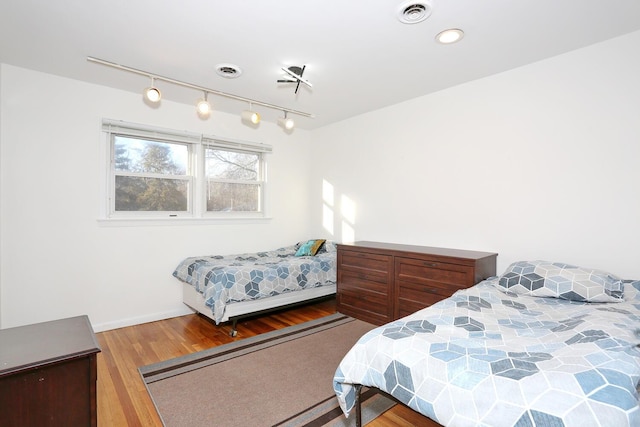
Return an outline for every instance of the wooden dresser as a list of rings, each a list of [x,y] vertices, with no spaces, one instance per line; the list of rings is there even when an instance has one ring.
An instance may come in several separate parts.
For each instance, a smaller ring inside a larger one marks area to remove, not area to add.
[[[0,330],[0,427],[22,427],[35,426],[42,427],[65,426],[97,426],[96,390],[97,372],[96,357],[100,349],[87,316],[80,316],[71,318]]]
[[[496,274],[496,253],[362,241],[349,244],[339,244],[337,252],[337,311],[356,318],[378,325],[403,317],[452,295],[457,290],[469,287],[487,278]]]

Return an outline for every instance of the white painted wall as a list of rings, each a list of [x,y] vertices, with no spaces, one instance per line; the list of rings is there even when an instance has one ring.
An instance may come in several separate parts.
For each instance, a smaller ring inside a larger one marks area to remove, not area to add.
[[[262,123],[258,131],[241,125],[237,117],[216,111],[210,121],[200,122],[190,106],[164,102],[159,110],[150,109],[134,94],[0,64],[0,328],[88,313],[97,331],[185,313],[178,283],[170,274],[184,256],[221,252],[259,250],[314,236],[332,237],[338,240],[374,240],[499,252],[498,273],[518,259],[548,259],[604,269],[628,278],[640,278],[637,244],[640,239],[640,182],[637,165],[640,151],[640,32],[370,113],[311,132],[297,130],[289,137],[273,124]],[[101,199],[100,121],[103,117],[273,144],[275,153],[269,158],[273,221],[253,224],[132,227],[103,227],[97,221]]]
[[[194,107],[164,101],[159,109],[148,108],[139,95],[1,64],[0,69],[0,149],[1,156],[0,173],[0,327],[4,328],[87,313],[96,331],[189,313],[181,301],[181,285],[171,274],[180,260],[188,256],[272,249],[307,238],[310,229],[308,188],[309,186],[310,132],[297,129],[289,136],[274,124],[262,122],[257,130],[242,125],[238,116],[217,112],[206,122],[197,118]],[[268,191],[271,197],[271,221],[235,224],[122,227],[107,227],[98,222],[102,194],[100,184],[103,178],[101,118],[108,118],[270,144],[275,148],[269,159]]]
[[[1,62],[0,64],[0,328],[2,328],[2,283],[1,279],[2,275],[2,250],[3,246],[1,242],[2,242],[2,212],[3,208],[2,189],[3,176],[2,171],[2,160],[3,156],[2,131],[1,133],[2,125],[2,72],[3,70]]]
[[[498,275],[514,260],[545,259],[603,269],[627,278],[640,278],[639,250],[640,234],[640,55],[640,31],[603,43],[363,115],[312,132],[314,166],[312,189],[315,232],[332,224],[335,240],[373,240],[498,252]],[[333,213],[325,218],[320,213],[332,203],[323,201],[323,179],[333,190]],[[347,221],[341,211],[347,205]]]

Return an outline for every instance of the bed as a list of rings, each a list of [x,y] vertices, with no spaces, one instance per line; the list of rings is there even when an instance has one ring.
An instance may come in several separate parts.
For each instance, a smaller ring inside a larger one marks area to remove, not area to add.
[[[270,251],[229,255],[216,255],[185,258],[175,269],[173,276],[183,282],[183,302],[194,310],[212,319],[218,324],[228,321],[232,321],[231,335],[235,337],[237,321],[243,317],[260,313],[333,295],[336,291],[336,247],[334,242],[318,239],[313,239]]]
[[[622,280],[606,272],[546,261],[521,261],[511,265],[502,276],[490,278],[468,289],[459,291],[449,298],[401,319],[379,327],[364,335],[347,354],[337,368],[333,384],[340,405],[347,416],[354,410],[359,419],[359,393],[362,386],[376,388],[441,425],[448,426],[549,426],[575,427],[598,426],[640,426],[640,409],[639,405],[640,355],[637,332],[640,327],[640,281]]]

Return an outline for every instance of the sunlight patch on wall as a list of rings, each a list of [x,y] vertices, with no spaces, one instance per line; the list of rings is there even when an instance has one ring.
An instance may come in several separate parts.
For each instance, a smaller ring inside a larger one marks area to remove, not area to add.
[[[355,224],[356,209],[356,205],[354,201],[346,195],[341,195],[341,214],[344,220],[349,222],[351,225]]]
[[[353,227],[347,222],[343,221],[341,225],[342,227],[342,239],[341,239],[343,243],[353,243],[355,240],[355,231]]]
[[[333,207],[335,202],[334,199],[334,186],[325,180],[323,180],[322,192],[323,202],[323,209],[322,218],[323,228],[334,236],[334,214]]]
[[[337,241],[345,243],[350,243],[355,241],[356,202],[353,199],[345,195],[336,195],[334,185],[323,178],[322,185],[322,197],[323,201],[322,208],[322,223],[324,230],[331,234]]]
[[[345,195],[342,195],[341,198],[340,210],[342,218],[341,228],[342,240],[344,243],[355,242],[355,229],[354,229],[356,214],[356,203],[352,199]]]
[[[333,211],[330,207],[325,204],[324,206],[323,204],[323,228],[327,231],[332,235],[334,234],[334,230]]]
[[[334,186],[325,180],[323,180],[323,185],[322,189],[323,199],[324,203],[332,207],[334,206]]]

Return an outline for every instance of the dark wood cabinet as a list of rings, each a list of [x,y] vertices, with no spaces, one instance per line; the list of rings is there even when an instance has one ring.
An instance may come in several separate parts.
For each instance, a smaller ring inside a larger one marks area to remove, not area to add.
[[[337,254],[337,310],[342,313],[378,325],[403,317],[452,295],[457,290],[472,286],[496,273],[496,253],[363,241],[350,244],[339,244]]]
[[[0,330],[0,426],[7,427],[50,426],[97,426],[96,386],[97,376],[96,356],[100,349],[87,316],[80,316],[71,318]]]
[[[337,297],[338,311],[369,322],[375,324],[385,324],[393,318],[393,308],[389,303],[391,289],[390,285],[393,280],[393,256],[388,254],[353,250],[342,250],[342,245],[339,245],[337,255],[337,284]]]

